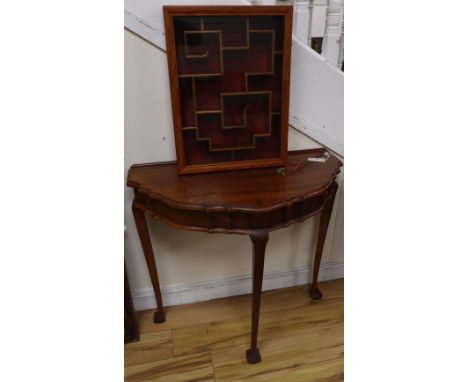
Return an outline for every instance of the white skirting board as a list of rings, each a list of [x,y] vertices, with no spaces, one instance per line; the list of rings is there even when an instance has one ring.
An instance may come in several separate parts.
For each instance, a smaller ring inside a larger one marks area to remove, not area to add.
[[[214,299],[251,293],[252,283],[252,275],[242,275],[218,280],[189,283],[174,284],[162,288],[162,296],[164,306],[170,306],[210,300]],[[312,274],[312,268],[307,266],[292,269],[279,271],[265,272],[263,283],[263,291],[305,284],[311,282]],[[152,309],[156,308],[155,297],[152,288],[143,288],[132,291],[133,304],[136,311]],[[325,263],[320,266],[319,281],[323,281],[344,278],[344,263]]]

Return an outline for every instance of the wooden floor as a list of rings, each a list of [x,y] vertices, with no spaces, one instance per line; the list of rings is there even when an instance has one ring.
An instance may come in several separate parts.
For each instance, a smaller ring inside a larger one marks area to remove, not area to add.
[[[125,378],[126,382],[161,381],[169,382],[196,381],[288,381],[327,382],[344,380],[343,367],[343,279],[319,284],[324,298],[319,301],[310,300],[307,285],[264,292],[262,296],[259,337],[259,347],[262,357],[262,363],[251,365],[246,362],[245,351],[249,347],[250,323],[250,295],[241,296],[170,307],[166,311],[166,322],[162,324],[152,324],[153,311],[140,312],[140,341],[125,345]]]

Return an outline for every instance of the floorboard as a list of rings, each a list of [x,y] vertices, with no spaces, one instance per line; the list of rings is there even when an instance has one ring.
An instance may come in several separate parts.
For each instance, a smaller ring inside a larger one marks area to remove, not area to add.
[[[150,333],[140,334],[140,340],[136,342],[132,342],[125,345],[125,366],[131,366],[148,362],[172,357],[173,356],[172,341],[172,330],[166,330],[164,331],[159,331],[155,333]]]
[[[262,297],[259,337],[259,346],[263,362],[253,365],[246,364],[245,354],[250,338],[250,296],[239,296],[166,308],[167,320],[162,324],[152,324],[153,311],[139,312],[140,342],[125,344],[125,380],[129,382],[164,381],[215,381],[219,382],[248,381],[332,382],[344,380],[343,351],[343,280],[335,280],[319,284],[324,296],[320,301],[312,301],[307,292],[307,285],[265,292]]]
[[[170,381],[179,382],[200,381],[211,382],[215,382],[214,374],[213,370],[211,357],[210,353],[203,353],[177,357],[173,357],[162,360],[154,361],[132,366],[125,367],[125,381],[130,382],[166,382]]]

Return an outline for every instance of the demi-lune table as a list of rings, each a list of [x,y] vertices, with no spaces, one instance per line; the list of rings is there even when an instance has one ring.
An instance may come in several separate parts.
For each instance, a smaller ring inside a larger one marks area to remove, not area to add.
[[[176,228],[215,233],[244,234],[249,235],[253,245],[253,272],[251,344],[246,353],[248,363],[258,363],[261,359],[257,344],[260,305],[266,245],[269,237],[269,232],[304,220],[316,214],[321,213],[311,286],[309,292],[312,299],[319,299],[323,296],[317,285],[320,263],[329,222],[337,188],[336,177],[342,165],[341,161],[332,155],[324,163],[307,160],[313,157],[322,157],[325,152],[324,148],[289,152],[288,163],[284,171],[273,168],[258,168],[232,171],[185,175],[178,175],[176,162],[133,165],[129,170],[127,184],[134,189],[134,200],[132,206],[134,217],[157,302],[157,309],[154,315],[154,323],[164,322],[166,318],[163,305],[156,264],[145,218],[145,214]]]

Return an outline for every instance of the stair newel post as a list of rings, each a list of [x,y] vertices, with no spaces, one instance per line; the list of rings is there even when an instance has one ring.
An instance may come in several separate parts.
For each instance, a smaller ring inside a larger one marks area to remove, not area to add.
[[[341,8],[341,33],[339,45],[339,50],[338,63],[337,65],[341,70],[344,59],[344,16],[343,3],[342,1]]]
[[[325,31],[322,50],[322,54],[324,55],[328,62],[335,66],[339,66],[340,50],[340,43],[342,36],[343,3],[343,0],[328,0],[328,4]]]
[[[310,0],[309,3],[309,19],[308,34],[307,43],[310,48],[312,45],[312,34],[313,28],[312,30],[313,24],[313,19],[315,0]]]
[[[294,0],[293,4],[294,6],[293,24],[294,36],[303,43],[307,44],[309,38],[310,18],[309,4],[309,0]]]

